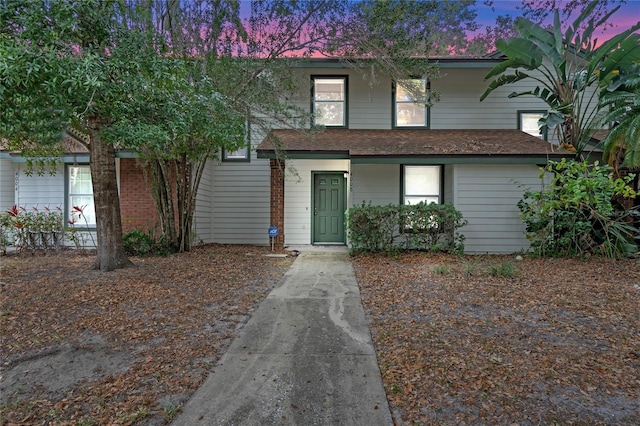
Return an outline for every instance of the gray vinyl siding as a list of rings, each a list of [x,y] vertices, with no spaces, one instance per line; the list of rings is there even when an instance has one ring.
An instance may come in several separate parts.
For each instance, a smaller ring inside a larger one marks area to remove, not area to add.
[[[443,187],[444,185],[443,198],[443,204],[453,204],[454,200],[454,192],[453,190],[454,186],[453,175],[454,165],[444,165],[444,180]]]
[[[302,95],[297,98],[297,105],[309,112],[311,106],[310,87],[311,76],[334,75],[347,75],[348,83],[347,103],[348,109],[348,128],[355,129],[390,129],[392,112],[391,93],[391,83],[389,79],[382,76],[376,76],[381,79],[379,83],[370,85],[368,79],[363,78],[362,74],[350,69],[343,69],[312,68],[303,70],[306,77],[301,77],[301,91]]]
[[[203,174],[198,190],[194,217],[193,222],[193,228],[195,232],[195,244],[213,242],[213,224],[211,215],[213,203],[213,175],[214,161],[209,160],[206,165]]]
[[[351,206],[360,206],[363,202],[377,205],[398,204],[400,201],[400,166],[396,164],[387,164],[365,165],[360,164],[352,166],[351,175]]]
[[[532,89],[536,86],[531,82],[523,81],[518,83],[518,87],[511,85],[503,86],[493,91],[484,101],[480,102],[480,97],[488,85],[489,81],[484,81],[484,77],[490,69],[447,69],[442,78],[434,80],[431,84],[432,90],[440,94],[440,101],[436,102],[431,109],[431,129],[518,129],[518,110],[546,110],[547,106],[541,101],[531,96],[526,96],[508,99],[508,95],[515,91]]]
[[[267,234],[270,218],[270,169],[268,160],[256,158],[255,146],[265,137],[257,132],[252,132],[252,146],[250,162],[223,162],[213,165],[210,181],[212,204],[210,212],[212,240],[217,243],[230,244],[246,244],[265,245],[269,243]],[[206,207],[204,203],[200,213],[205,214]]]
[[[520,218],[517,203],[522,197],[523,190],[520,185],[537,189],[540,185],[539,169],[534,165],[457,165],[453,169],[454,205],[469,223],[460,230],[465,236],[465,251],[471,253],[511,253],[529,249],[529,243],[525,236],[525,227]]]
[[[432,79],[431,86],[433,92],[437,93],[440,99],[430,107],[430,129],[518,129],[518,110],[548,110],[547,106],[541,101],[531,96],[526,96],[509,99],[508,95],[514,91],[529,90],[535,87],[534,81],[522,81],[515,85],[507,85],[494,90],[484,101],[480,102],[480,97],[490,82],[483,79],[491,68],[470,68],[458,69],[449,68],[441,70],[441,78]],[[310,68],[303,71],[308,75],[307,82],[314,75],[348,75],[348,127],[352,129],[392,129],[392,81],[384,75],[376,75],[377,82],[370,84],[371,78],[364,78],[361,73],[350,69],[342,69]],[[310,85],[301,77],[301,93],[297,98],[297,104],[308,112],[310,106]]]
[[[312,172],[322,171],[343,172],[349,173],[349,161],[345,160],[295,160],[288,163],[296,169],[297,176],[288,174],[285,180],[285,245],[307,245],[311,243]],[[347,190],[347,206],[351,204]],[[347,176],[347,189],[351,186]]]
[[[16,190],[15,204],[29,210],[35,207],[42,209],[45,207],[54,208],[59,207],[64,209],[65,203],[65,175],[64,166],[61,164],[56,167],[56,172],[54,175],[46,174],[41,176],[36,173],[29,175],[25,174],[26,167],[26,163],[14,163],[16,172],[15,178]]]
[[[0,211],[3,212],[9,210],[15,203],[15,185],[14,166],[10,159],[0,158]]]

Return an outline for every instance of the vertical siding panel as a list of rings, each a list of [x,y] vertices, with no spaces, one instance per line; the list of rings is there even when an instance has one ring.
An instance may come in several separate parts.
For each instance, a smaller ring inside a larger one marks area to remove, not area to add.
[[[270,217],[270,175],[269,160],[256,158],[255,146],[265,137],[258,132],[252,132],[252,146],[250,162],[222,162],[213,166],[211,176],[211,182],[212,204],[210,212],[212,219],[212,240],[217,243],[232,244],[248,244],[265,245],[269,243],[267,234]],[[203,205],[202,215],[207,207]]]
[[[195,212],[193,222],[193,229],[195,232],[195,243],[209,243],[213,242],[212,204],[213,202],[213,161],[209,160],[204,169],[197,194]]]
[[[444,192],[443,196],[444,200],[443,201],[444,203],[453,205],[455,204],[454,195],[454,180],[453,182],[454,176],[454,165],[444,165]]]
[[[10,209],[15,203],[15,184],[14,165],[10,159],[0,158],[0,214]]]
[[[398,204],[400,201],[400,165],[394,164],[378,164],[370,165],[358,164],[352,166],[351,180],[352,194],[350,206],[358,206],[362,204],[371,202],[374,205]]]
[[[16,171],[17,175],[16,184],[16,196],[15,203],[20,206],[30,209],[36,206],[43,209],[46,205],[52,208],[59,206],[63,208],[65,204],[65,176],[64,165],[60,164],[56,167],[56,172],[53,176],[48,174],[41,176],[35,173],[30,176],[25,174],[26,164],[22,163],[17,163]]]
[[[431,109],[431,128],[436,129],[518,129],[518,110],[548,110],[545,103],[532,96],[526,96],[509,99],[508,95],[514,91],[529,90],[535,87],[534,82],[522,81],[515,85],[507,85],[494,90],[484,101],[480,102],[480,97],[487,87],[490,81],[485,81],[484,77],[490,69],[442,69],[443,77],[432,82],[432,89],[440,94],[440,101],[436,102]]]
[[[391,82],[389,78],[378,74],[379,81],[370,85],[370,79],[364,79],[363,75],[352,69],[307,68],[301,72],[301,92],[296,99],[296,105],[302,108],[306,111],[310,110],[311,102],[310,95],[310,82],[311,76],[324,75],[346,75],[348,79],[348,93],[347,97],[348,107],[348,127],[352,129],[390,129],[392,113],[391,90]]]
[[[516,203],[521,199],[524,190],[520,185],[533,188],[540,187],[539,170],[535,165],[455,165],[455,172],[457,178],[454,182],[456,194],[455,207],[462,212],[469,224],[460,230],[465,236],[465,251],[472,253],[500,252],[505,253],[510,253],[528,249],[529,243],[525,236],[525,227],[519,216],[519,210]]]

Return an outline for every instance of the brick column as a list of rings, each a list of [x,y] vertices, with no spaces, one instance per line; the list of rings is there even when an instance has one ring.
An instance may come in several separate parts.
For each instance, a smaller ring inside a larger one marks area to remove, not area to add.
[[[284,160],[272,159],[270,161],[271,174],[270,189],[270,225],[277,226],[280,234],[275,238],[274,245],[274,249],[280,251],[284,251],[284,212],[285,190],[285,183],[284,179],[285,165]]]

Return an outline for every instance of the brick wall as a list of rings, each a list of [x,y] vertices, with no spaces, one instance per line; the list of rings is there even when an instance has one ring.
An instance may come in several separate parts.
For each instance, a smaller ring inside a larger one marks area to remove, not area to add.
[[[156,229],[158,223],[158,219],[155,204],[152,196],[150,183],[145,180],[145,176],[141,167],[138,163],[136,159],[124,158],[120,160],[120,198],[123,233],[136,229],[146,232]]]
[[[284,171],[285,165],[283,160],[271,159],[270,161],[271,173],[270,211],[271,225],[277,226],[279,230],[279,235],[275,239],[274,244],[274,248],[280,251],[284,250],[284,210],[285,190]]]

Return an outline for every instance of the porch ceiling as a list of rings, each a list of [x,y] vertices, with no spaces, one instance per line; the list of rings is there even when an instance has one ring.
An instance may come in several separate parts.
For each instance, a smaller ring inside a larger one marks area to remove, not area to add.
[[[574,155],[566,151],[559,151],[558,147],[547,142],[518,130],[503,129],[459,130],[405,129],[381,130],[347,129],[328,129],[318,132],[307,132],[287,129],[272,131],[257,148],[259,158],[274,158],[277,151],[284,151],[289,158],[343,158],[358,161],[372,160],[377,161],[395,158],[414,159],[435,158],[480,158],[488,159],[529,158],[534,159],[570,157]]]

